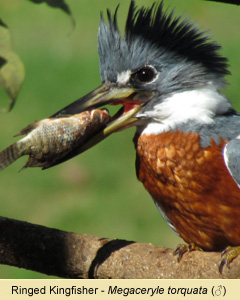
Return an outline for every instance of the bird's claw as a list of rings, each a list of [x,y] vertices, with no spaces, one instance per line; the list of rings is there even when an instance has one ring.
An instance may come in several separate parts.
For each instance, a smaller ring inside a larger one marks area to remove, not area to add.
[[[225,264],[230,270],[230,264],[233,260],[234,259],[239,255],[240,255],[240,248],[239,246],[235,247],[228,246],[224,251],[222,251],[221,255],[221,259],[218,266],[220,274],[222,274],[223,268]]]
[[[201,248],[200,248],[196,245],[193,243],[191,243],[187,245],[185,244],[179,244],[175,250],[173,254],[177,256],[177,260],[179,263],[181,259],[184,254],[184,253],[188,252],[197,251],[201,251]]]

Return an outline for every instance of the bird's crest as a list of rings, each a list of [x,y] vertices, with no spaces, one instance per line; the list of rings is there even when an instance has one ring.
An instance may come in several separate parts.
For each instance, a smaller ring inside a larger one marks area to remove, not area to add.
[[[123,38],[129,47],[136,38],[137,38],[149,43],[161,49],[162,53],[166,51],[171,52],[174,56],[182,58],[202,64],[208,71],[221,75],[229,74],[227,67],[227,59],[219,54],[219,50],[221,47],[216,43],[211,41],[209,36],[205,34],[205,32],[200,31],[198,27],[190,22],[188,18],[183,19],[182,16],[178,17],[174,17],[174,9],[169,13],[163,11],[163,0],[159,3],[154,3],[150,8],[140,7],[142,8],[137,8],[134,1],[132,0],[130,5],[125,28],[125,37]],[[118,46],[121,41],[120,33],[118,28],[117,19],[118,6],[113,16],[108,9],[107,12],[109,25],[107,26],[101,17],[100,29],[104,27],[108,37],[102,42],[101,37],[99,34],[99,46],[102,48],[108,38],[108,45],[117,42]]]

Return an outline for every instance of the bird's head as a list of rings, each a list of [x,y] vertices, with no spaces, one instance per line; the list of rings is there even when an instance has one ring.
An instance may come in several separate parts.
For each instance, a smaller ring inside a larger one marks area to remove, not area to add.
[[[151,8],[136,8],[134,1],[131,1],[125,28],[125,35],[121,36],[117,22],[117,8],[113,15],[107,10],[107,23],[101,15],[98,36],[98,48],[100,60],[100,70],[102,81],[102,85],[92,92],[71,104],[54,115],[73,114],[110,104],[115,105],[121,103],[122,107],[92,144],[98,142],[113,132],[132,126],[138,126],[149,132],[161,132],[171,129],[175,129],[181,123],[196,119],[200,122],[211,122],[215,115],[224,114],[230,109],[230,104],[226,97],[218,91],[225,85],[224,76],[229,73],[227,69],[227,59],[219,55],[220,46],[214,42],[187,19],[180,17],[174,17],[173,11],[168,13],[163,11],[163,2],[153,4]]]

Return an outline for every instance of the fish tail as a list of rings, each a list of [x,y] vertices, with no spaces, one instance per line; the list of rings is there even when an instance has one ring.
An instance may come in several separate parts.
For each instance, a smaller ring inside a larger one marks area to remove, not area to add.
[[[0,171],[1,171],[7,167],[11,164],[21,156],[22,156],[22,150],[21,152],[17,144],[18,143],[15,143],[13,144],[2,151],[0,153]]]

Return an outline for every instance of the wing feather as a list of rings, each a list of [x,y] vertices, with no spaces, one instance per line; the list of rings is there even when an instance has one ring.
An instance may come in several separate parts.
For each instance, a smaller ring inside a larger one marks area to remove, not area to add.
[[[233,139],[227,143],[224,149],[224,160],[229,172],[235,181],[238,185],[240,188],[240,139]]]

